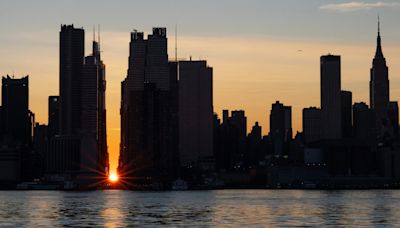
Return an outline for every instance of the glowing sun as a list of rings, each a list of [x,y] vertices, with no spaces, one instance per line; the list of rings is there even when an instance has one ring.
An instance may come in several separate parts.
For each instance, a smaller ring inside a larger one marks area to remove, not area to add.
[[[109,176],[109,180],[112,182],[117,182],[119,178],[117,174],[112,174]]]

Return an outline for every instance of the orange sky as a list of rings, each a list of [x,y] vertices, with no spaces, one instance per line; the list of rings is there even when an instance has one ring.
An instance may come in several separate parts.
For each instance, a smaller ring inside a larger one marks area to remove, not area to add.
[[[293,109],[293,124],[294,132],[301,129],[301,111],[303,107],[314,106],[319,106],[319,55],[330,53],[342,55],[342,89],[353,91],[353,101],[364,101],[369,103],[368,98],[369,69],[375,49],[375,34],[371,34],[370,43],[341,43],[325,42],[318,40],[296,41],[288,39],[263,38],[250,37],[246,38],[232,37],[203,37],[179,36],[179,58],[205,59],[214,70],[214,111],[220,115],[222,109],[244,109],[248,118],[248,131],[255,121],[259,121],[263,128],[263,133],[267,135],[269,127],[269,114],[272,102],[279,100],[286,105],[291,105]],[[30,108],[36,115],[36,122],[47,123],[47,96],[58,94],[58,32],[52,32],[53,42],[45,48],[39,45],[30,48],[28,53],[17,45],[14,51],[5,53],[9,57],[1,60],[10,75],[10,69],[15,69],[15,76],[30,74]],[[119,155],[120,119],[119,115],[120,101],[120,83],[126,76],[128,60],[129,30],[125,33],[107,32],[102,32],[102,57],[106,65],[107,75],[107,111],[108,139],[111,167],[112,172],[116,169]],[[390,71],[391,95],[391,100],[398,100],[400,93],[400,65],[394,63],[400,63],[400,47],[386,41],[383,37],[383,50],[388,62]],[[174,37],[170,32],[169,39],[169,54],[172,59],[174,55]],[[86,56],[90,53],[91,36],[86,33]],[[41,37],[32,35],[30,39],[35,40]]]
[[[375,50],[377,14],[381,15],[383,49],[390,70],[391,100],[398,100],[400,93],[400,47],[398,43],[400,32],[398,28],[400,2],[391,0],[346,1],[292,0],[269,1],[255,0],[207,0],[197,1],[177,0],[171,1],[159,0],[143,1],[121,0],[116,1],[98,0],[80,0],[58,1],[51,0],[29,1],[0,0],[0,75],[13,74],[17,77],[30,74],[30,108],[36,115],[36,120],[41,123],[47,123],[47,103],[48,95],[58,95],[59,65],[59,38],[60,24],[75,23],[76,28],[83,26],[86,32],[86,56],[91,53],[92,25],[101,24],[102,32],[101,38],[102,56],[107,68],[107,115],[109,151],[112,170],[116,170],[119,152],[119,129],[120,83],[126,76],[128,62],[129,32],[135,28],[149,33],[152,26],[166,26],[168,30],[170,58],[174,56],[174,32],[175,24],[179,26],[179,57],[198,59],[206,59],[214,69],[214,109],[219,115],[222,109],[244,109],[248,118],[248,131],[257,119],[262,126],[264,135],[268,133],[271,104],[278,100],[293,107],[293,131],[301,130],[301,111],[304,106],[319,106],[319,56],[329,53],[342,55],[342,89],[353,91],[353,101],[364,101],[368,103],[369,83],[369,70]]]

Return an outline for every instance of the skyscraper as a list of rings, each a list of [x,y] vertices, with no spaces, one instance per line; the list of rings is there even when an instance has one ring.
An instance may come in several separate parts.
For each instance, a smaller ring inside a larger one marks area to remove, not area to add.
[[[251,166],[253,165],[257,165],[259,161],[261,161],[264,157],[264,152],[262,146],[262,128],[257,121],[252,128],[251,132],[248,134],[247,141],[246,151],[245,155],[246,159],[245,159],[247,164]]]
[[[166,28],[153,28],[153,33],[148,36],[148,39],[144,39],[144,33],[135,31],[131,33],[130,52],[128,64],[129,64],[128,72],[125,84],[124,101],[125,105],[128,105],[131,91],[144,91],[144,83],[155,83],[157,88],[163,90],[169,90],[169,71],[168,60],[167,45]]]
[[[272,104],[272,107],[270,115],[270,135],[274,139],[280,139],[283,141],[287,141],[291,139],[292,137],[292,127],[291,110],[291,106],[286,106],[278,101],[275,102],[277,103]]]
[[[167,45],[166,28],[153,28],[153,33],[148,36],[147,44],[146,61],[145,78],[145,82],[155,83],[157,88],[163,91],[168,91],[170,88],[169,67],[168,62]]]
[[[208,66],[206,61],[180,61],[179,64],[179,143],[180,159],[181,165],[198,164],[203,160],[213,156],[213,79],[213,72],[212,68]]]
[[[2,99],[3,127],[4,125],[3,133],[15,143],[20,144],[24,146],[30,146],[32,138],[32,124],[31,119],[32,115],[29,110],[29,77],[27,76],[20,79],[15,79],[8,76],[2,78]]]
[[[60,108],[60,134],[65,135],[77,134],[81,126],[81,104],[82,106],[81,97],[82,69],[84,61],[84,30],[81,28],[76,28],[72,25],[62,25],[60,33]]]
[[[177,115],[178,108],[177,99],[177,64],[168,62],[166,28],[153,28],[153,33],[148,36],[148,39],[144,39],[144,33],[135,31],[131,33],[129,64],[127,76],[121,85],[121,135],[120,156],[118,170],[119,173],[126,182],[136,185],[145,184],[152,182],[166,181],[173,176],[172,164],[173,164],[174,153],[177,153],[176,141],[178,122]],[[137,178],[148,183],[138,182],[132,178]]]
[[[339,139],[342,137],[341,102],[341,67],[340,56],[328,55],[324,56],[321,56],[320,62],[321,76],[321,109],[322,131],[322,139]]]
[[[47,164],[47,173],[60,175],[66,178],[75,180],[79,187],[86,188],[92,188],[97,187],[98,178],[105,178],[108,174],[108,157],[106,135],[105,85],[105,66],[101,60],[99,42],[93,41],[93,51],[91,55],[84,58],[84,30],[81,28],[76,28],[72,25],[62,25],[60,35],[60,97],[54,96],[49,97],[49,133],[50,137]],[[55,124],[58,118],[59,125]],[[97,182],[94,186],[90,184]]]
[[[389,86],[388,69],[385,58],[382,51],[380,31],[380,23],[378,19],[378,30],[377,43],[375,55],[372,63],[372,67],[370,71],[370,107],[375,111],[376,117],[376,123],[379,136],[383,133],[380,130],[383,126],[387,124],[387,113],[389,105]]]
[[[27,76],[20,79],[15,79],[8,76],[2,78],[2,99],[3,139],[4,144],[0,146],[0,147],[4,147],[4,151],[0,151],[0,166],[9,167],[10,175],[18,180],[21,176],[23,180],[31,181],[34,177],[33,175],[34,167],[33,165],[34,157],[31,152],[32,146],[32,132],[34,120],[34,114],[29,111],[29,77]]]
[[[274,144],[274,151],[275,155],[285,155],[282,153],[287,152],[286,148],[288,143],[292,138],[292,125],[291,106],[285,106],[277,100],[276,103],[272,104],[272,107],[270,115],[270,130],[269,134]]]
[[[93,41],[92,55],[86,57],[81,80],[82,83],[81,88],[82,91],[81,96],[82,108],[81,119],[82,123],[80,132],[81,136],[81,168],[83,172],[95,174],[101,174],[104,176],[108,176],[108,157],[106,136],[105,101],[105,66],[101,60],[100,53],[99,42]]]
[[[109,159],[107,137],[107,123],[106,100],[106,68],[101,58],[100,43],[100,33],[99,35],[98,42],[93,42],[93,55],[96,56],[98,67],[98,87],[97,96],[98,96],[97,100],[98,104],[97,105],[97,124],[98,128],[97,132],[98,142],[98,156],[97,169],[102,173],[108,175],[110,170],[109,169]]]
[[[223,110],[223,115],[224,121],[221,127],[221,133],[222,144],[220,156],[218,163],[223,165],[226,170],[238,168],[243,165],[244,157],[247,152],[246,144],[247,134],[247,118],[244,110],[232,110],[229,116],[229,110]],[[224,161],[221,163],[221,156]]]
[[[51,175],[59,175],[69,179],[74,178],[80,171],[81,159],[80,142],[82,126],[82,73],[84,61],[84,32],[83,28],[76,28],[72,25],[61,25],[59,49],[60,54],[59,71],[59,97],[54,96],[49,98],[49,124],[50,134],[48,150],[46,161],[46,172]],[[58,127],[55,122],[58,117]],[[56,107],[58,102],[59,108]]]

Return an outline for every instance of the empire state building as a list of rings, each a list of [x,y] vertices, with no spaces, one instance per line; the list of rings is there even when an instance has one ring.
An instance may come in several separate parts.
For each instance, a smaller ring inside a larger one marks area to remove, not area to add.
[[[375,110],[376,116],[376,125],[379,133],[379,129],[387,125],[389,102],[389,88],[388,69],[385,58],[382,52],[381,40],[380,31],[380,24],[378,18],[378,31],[376,52],[373,61],[372,67],[370,71],[370,103],[371,109]]]

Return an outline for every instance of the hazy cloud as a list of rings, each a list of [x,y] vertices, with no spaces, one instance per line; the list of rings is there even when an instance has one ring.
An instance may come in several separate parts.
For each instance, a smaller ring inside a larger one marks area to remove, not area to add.
[[[386,2],[379,2],[373,3],[361,2],[357,2],[353,1],[353,2],[344,3],[336,4],[330,4],[324,5],[320,7],[321,10],[332,11],[349,12],[363,10],[368,10],[376,8],[393,7],[400,6],[400,3],[396,2],[390,2],[392,3]]]

